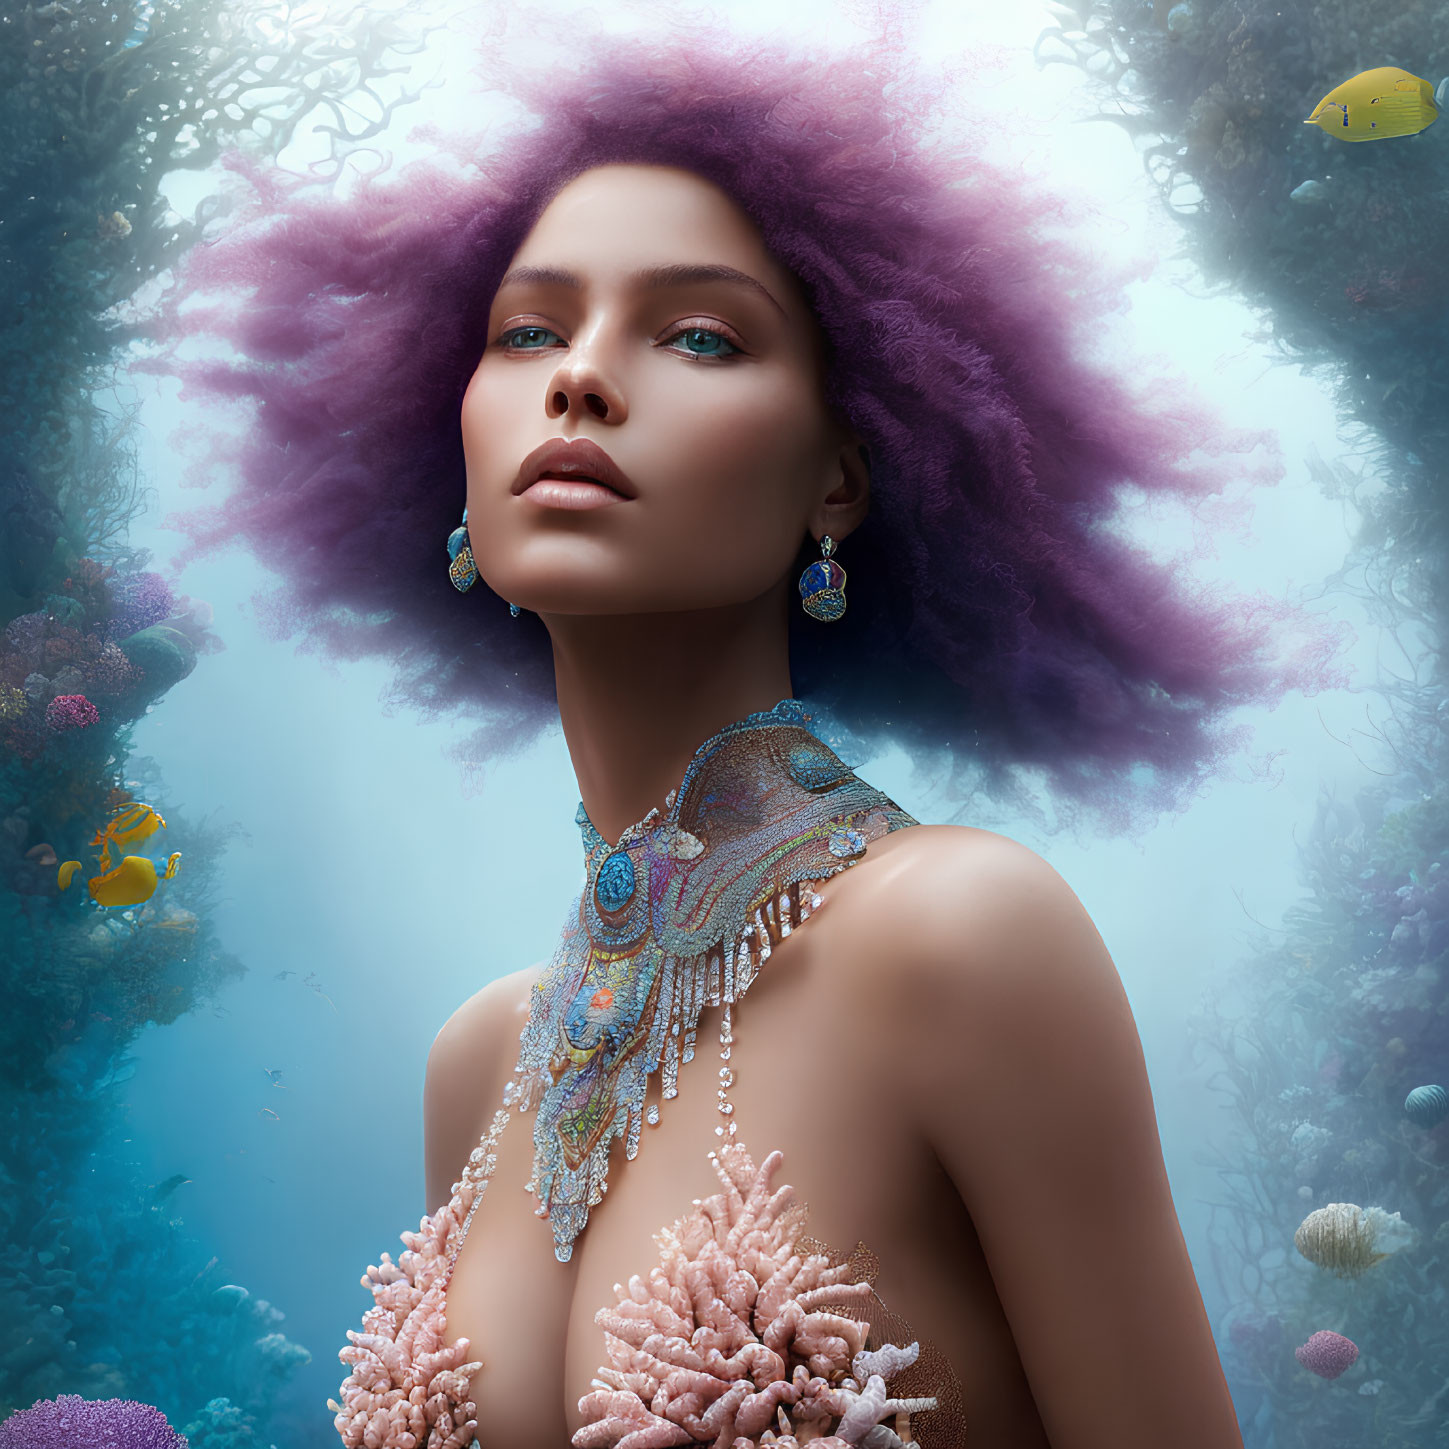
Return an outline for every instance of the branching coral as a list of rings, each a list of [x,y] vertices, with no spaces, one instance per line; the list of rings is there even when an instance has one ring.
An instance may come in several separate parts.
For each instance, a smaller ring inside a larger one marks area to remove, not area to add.
[[[468,1339],[446,1345],[445,1295],[452,1264],[448,1248],[491,1176],[492,1148],[511,1114],[500,1109],[448,1203],[420,1221],[419,1231],[401,1234],[406,1250],[395,1264],[386,1252],[360,1281],[374,1293],[374,1306],[363,1315],[363,1332],[348,1331],[350,1346],[339,1351],[339,1359],[353,1369],[338,1391],[342,1402],[327,1401],[345,1449],[463,1449],[475,1441],[475,1406],[468,1397],[469,1377],[483,1365],[468,1359]]]
[[[772,1191],[771,1181],[784,1156],[774,1150],[758,1168],[742,1144],[731,1142],[709,1155],[724,1188],[658,1235],[662,1262],[645,1276],[632,1276],[617,1305],[599,1310],[610,1366],[600,1369],[596,1390],[579,1402],[589,1421],[572,1439],[577,1449],[627,1444],[629,1449],[702,1443],[744,1449],[770,1444],[789,1449],[811,1442],[819,1449],[894,1449],[911,1443],[909,1415],[936,1407],[935,1398],[890,1398],[886,1381],[915,1361],[920,1345],[866,1347],[869,1323],[850,1314],[872,1296],[869,1282],[849,1283],[851,1265],[832,1266],[822,1254],[796,1251],[805,1215],[789,1185]]]
[[[90,727],[98,723],[100,716],[96,706],[82,694],[56,695],[45,708],[45,722],[50,729],[58,733]]]
[[[818,1449],[906,1449],[911,1444],[910,1415],[935,1409],[935,1397],[890,1397],[886,1383],[916,1362],[919,1344],[868,1346],[870,1282],[849,1282],[854,1267],[807,1250],[799,1237],[806,1217],[789,1186],[770,1188],[783,1154],[772,1152],[758,1169],[743,1146],[731,1142],[711,1157],[724,1188],[657,1236],[663,1259],[645,1278],[634,1275],[616,1304],[597,1313],[609,1361],[578,1406],[587,1421],[572,1440],[577,1449],[709,1444],[721,1449],[797,1449],[808,1442]],[[470,1375],[484,1366],[469,1359],[468,1339],[447,1345],[445,1302],[456,1243],[496,1162],[494,1147],[511,1114],[501,1107],[447,1204],[401,1237],[407,1249],[395,1264],[385,1252],[362,1280],[376,1302],[338,1357],[353,1368],[330,1407],[345,1449],[464,1449],[476,1440],[475,1406],[468,1396]]]

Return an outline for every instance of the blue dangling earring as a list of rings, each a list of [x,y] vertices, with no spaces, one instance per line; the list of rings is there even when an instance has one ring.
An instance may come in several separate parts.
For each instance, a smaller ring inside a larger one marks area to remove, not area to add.
[[[465,506],[462,524],[450,534],[447,543],[447,551],[450,559],[449,576],[455,588],[465,593],[477,582],[478,574],[468,539],[467,526],[467,510]],[[509,602],[510,616],[516,619],[521,615],[520,606]]]
[[[450,561],[448,572],[450,580],[458,591],[465,593],[474,585],[478,576],[468,539],[467,526],[467,510],[465,506],[462,524],[451,533],[447,541],[447,551]]]
[[[836,621],[845,613],[847,605],[844,590],[847,574],[831,557],[836,547],[834,540],[827,534],[820,539],[822,558],[808,566],[800,577],[798,585],[804,610],[813,618],[826,622]]]

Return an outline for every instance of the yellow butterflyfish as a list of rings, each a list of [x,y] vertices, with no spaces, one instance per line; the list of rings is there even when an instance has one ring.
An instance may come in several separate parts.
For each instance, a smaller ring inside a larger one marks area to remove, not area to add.
[[[123,848],[143,841],[160,829],[166,828],[165,821],[154,808],[140,802],[129,802],[118,807],[113,813],[110,822],[97,832],[90,844],[101,847],[100,864],[103,871],[110,868],[110,849],[112,845]]]
[[[1352,142],[1412,135],[1424,130],[1437,119],[1449,80],[1440,84],[1438,96],[1430,82],[1397,67],[1380,67],[1360,73],[1327,94],[1304,124],[1315,124],[1340,139]]]
[[[166,822],[154,808],[139,802],[134,802],[117,811],[110,824],[109,831],[113,843],[120,848],[146,839],[157,830],[166,828]]]

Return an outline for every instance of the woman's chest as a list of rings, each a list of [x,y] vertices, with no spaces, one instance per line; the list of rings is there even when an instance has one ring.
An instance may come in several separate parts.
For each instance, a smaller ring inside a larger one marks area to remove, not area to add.
[[[496,1169],[474,1215],[447,1292],[447,1340],[470,1339],[469,1359],[483,1363],[471,1380],[481,1449],[503,1444],[565,1449],[575,1431],[601,1413],[601,1372],[619,1413],[640,1390],[648,1403],[668,1381],[670,1395],[713,1392],[691,1376],[711,1371],[699,1356],[643,1343],[646,1330],[719,1352],[713,1366],[748,1363],[757,1390],[771,1375],[769,1315],[740,1310],[801,1236],[838,1263],[861,1245],[841,1283],[873,1277],[874,1296],[851,1302],[890,1329],[870,1339],[927,1344],[906,1393],[937,1397],[940,1408],[911,1425],[923,1446],[964,1444],[967,1417],[1016,1426],[1018,1444],[1031,1445],[1035,1412],[966,1209],[915,1126],[894,1064],[910,1044],[883,1033],[879,993],[888,973],[860,969],[820,921],[782,942],[732,1016],[732,1041],[720,1044],[721,1009],[703,1010],[693,1059],[679,1069],[676,1098],[661,1102],[657,1076],[649,1085],[659,1124],[644,1128],[636,1158],[627,1162],[622,1138],[613,1142],[605,1197],[593,1208],[567,1265],[556,1261],[552,1234],[527,1186],[533,1170],[535,1115],[515,1111],[498,1144]],[[775,1150],[783,1155],[767,1181],[733,1182],[715,1151],[732,1141],[743,1146],[758,1169]],[[656,1234],[686,1220],[689,1242],[661,1245]],[[808,1294],[812,1283],[802,1277],[775,1297]],[[818,1294],[799,1300],[814,1309],[839,1308]],[[774,1318],[796,1311],[773,1302]]]

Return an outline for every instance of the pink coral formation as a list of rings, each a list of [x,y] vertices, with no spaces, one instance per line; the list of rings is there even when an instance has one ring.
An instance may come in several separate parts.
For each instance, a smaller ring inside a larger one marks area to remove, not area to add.
[[[466,1398],[469,1376],[482,1365],[467,1361],[468,1339],[446,1347],[445,1293],[449,1275],[445,1246],[472,1201],[471,1185],[435,1213],[421,1220],[419,1232],[401,1234],[407,1249],[395,1265],[388,1254],[360,1281],[374,1291],[376,1306],[363,1315],[364,1332],[347,1331],[352,1346],[339,1352],[340,1361],[353,1364],[353,1372],[341,1387],[342,1403],[327,1401],[335,1413],[334,1424],[348,1449],[462,1449],[475,1440],[474,1404]]]
[[[45,718],[47,726],[54,731],[61,732],[88,727],[97,723],[100,717],[96,706],[82,694],[57,695],[46,707]]]
[[[1327,1380],[1337,1378],[1355,1362],[1359,1355],[1359,1348],[1349,1339],[1332,1331],[1322,1330],[1313,1334],[1306,1343],[1295,1350],[1295,1356],[1302,1366]]]
[[[468,1361],[469,1340],[462,1338],[450,1347],[446,1345],[445,1299],[454,1259],[453,1242],[487,1184],[494,1161],[491,1150],[510,1115],[501,1108],[446,1205],[421,1220],[419,1232],[401,1234],[406,1250],[395,1265],[386,1252],[360,1281],[374,1293],[375,1306],[363,1315],[364,1332],[347,1331],[350,1346],[339,1351],[339,1360],[354,1367],[339,1389],[342,1402],[327,1401],[345,1449],[464,1449],[476,1439],[475,1405],[467,1396],[470,1375],[483,1365]]]
[[[936,1409],[936,1398],[890,1398],[886,1382],[915,1362],[920,1345],[865,1347],[871,1324],[850,1315],[872,1299],[870,1282],[847,1282],[853,1269],[816,1252],[796,1251],[806,1213],[788,1185],[772,1191],[771,1180],[783,1157],[773,1151],[758,1169],[741,1143],[729,1142],[710,1157],[725,1188],[657,1236],[663,1258],[645,1280],[635,1274],[617,1304],[598,1312],[610,1363],[578,1406],[589,1418],[572,1440],[577,1449],[709,1444],[721,1449],[911,1449],[910,1415]],[[447,1347],[446,1292],[460,1239],[496,1164],[495,1145],[511,1114],[501,1107],[446,1205],[401,1237],[407,1249],[395,1265],[387,1254],[361,1281],[376,1301],[338,1358],[353,1369],[330,1406],[345,1449],[465,1449],[476,1442],[475,1404],[467,1397],[470,1376],[483,1365],[469,1359],[466,1337]]]
[[[920,1345],[865,1347],[870,1323],[849,1315],[852,1307],[864,1308],[873,1292],[868,1282],[848,1283],[850,1265],[833,1266],[823,1254],[796,1252],[806,1212],[788,1185],[772,1191],[771,1179],[784,1157],[776,1150],[757,1168],[742,1143],[729,1142],[710,1156],[725,1191],[702,1201],[690,1214],[658,1235],[663,1260],[644,1278],[632,1276],[617,1305],[598,1312],[610,1361],[579,1406],[590,1419],[572,1440],[577,1449],[624,1445],[631,1449],[704,1443],[736,1449],[797,1449],[808,1442],[818,1449],[900,1449],[911,1444],[909,1415],[937,1407],[935,1398],[889,1398],[885,1382],[915,1361]]]

